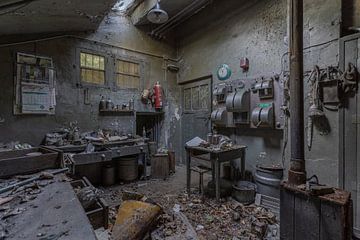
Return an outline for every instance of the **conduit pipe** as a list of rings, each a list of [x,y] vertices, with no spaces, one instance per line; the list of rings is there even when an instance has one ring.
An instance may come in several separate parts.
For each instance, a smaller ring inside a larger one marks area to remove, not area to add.
[[[210,0],[196,0],[182,10],[174,16],[166,23],[158,27],[152,31],[150,35],[155,36],[160,36],[170,30],[177,26],[184,21],[190,17],[195,13],[197,12],[205,6],[210,3]]]
[[[290,169],[288,175],[288,184],[298,185],[306,183],[304,147],[304,98],[303,75],[303,0],[289,0],[290,8],[290,120],[291,152]]]

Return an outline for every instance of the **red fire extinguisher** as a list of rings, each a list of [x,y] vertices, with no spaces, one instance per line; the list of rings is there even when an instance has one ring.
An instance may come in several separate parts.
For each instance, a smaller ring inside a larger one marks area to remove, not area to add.
[[[159,82],[156,82],[153,89],[154,93],[154,101],[155,109],[160,110],[163,108],[163,103],[162,88]]]

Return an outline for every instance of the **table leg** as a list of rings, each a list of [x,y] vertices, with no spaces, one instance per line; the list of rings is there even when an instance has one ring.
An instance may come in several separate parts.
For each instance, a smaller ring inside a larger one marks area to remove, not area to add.
[[[146,170],[147,166],[147,162],[148,154],[147,154],[144,152],[142,152],[141,155],[143,159],[143,164],[144,168],[143,173],[143,178],[146,179],[147,177],[147,168]]]
[[[219,203],[220,201],[220,163],[218,159],[216,159],[215,166],[215,185],[216,199]]]
[[[211,159],[211,165],[212,175],[212,179],[215,183],[215,164]]]
[[[245,148],[242,152],[241,163],[241,179],[244,180],[245,178],[245,160],[246,152]]]
[[[190,197],[190,193],[191,177],[191,169],[190,171],[191,156],[189,150],[186,150],[186,166],[187,182],[187,192]]]

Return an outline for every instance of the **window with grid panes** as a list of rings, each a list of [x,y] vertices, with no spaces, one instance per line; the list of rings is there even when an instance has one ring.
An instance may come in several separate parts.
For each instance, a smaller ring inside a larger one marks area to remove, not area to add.
[[[141,80],[140,73],[140,64],[138,63],[122,60],[117,60],[116,63],[116,83],[119,88],[130,88],[139,89],[140,87],[140,78]]]
[[[105,58],[102,56],[93,54],[85,53],[81,52],[83,53],[80,53],[80,61],[81,81],[83,82],[101,85],[105,85]]]

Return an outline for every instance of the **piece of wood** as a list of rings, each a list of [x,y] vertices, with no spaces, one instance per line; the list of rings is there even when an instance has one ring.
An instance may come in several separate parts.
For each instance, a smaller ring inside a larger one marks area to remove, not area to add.
[[[151,174],[153,178],[160,179],[164,179],[168,177],[170,172],[169,167],[169,158],[167,154],[157,154],[153,156],[151,160]]]
[[[4,198],[0,198],[0,206],[9,202],[13,200],[13,197],[6,197]]]
[[[0,153],[0,178],[10,177],[14,175],[21,174],[27,174],[36,172],[47,169],[51,169],[58,168],[60,165],[59,153],[58,152],[43,148],[32,148],[32,149],[3,152]],[[34,156],[26,156],[27,154],[36,153],[38,152],[42,155]]]
[[[169,168],[172,173],[175,173],[176,163],[175,153],[174,151],[170,151],[168,152],[169,160]]]

